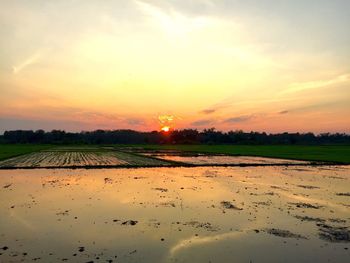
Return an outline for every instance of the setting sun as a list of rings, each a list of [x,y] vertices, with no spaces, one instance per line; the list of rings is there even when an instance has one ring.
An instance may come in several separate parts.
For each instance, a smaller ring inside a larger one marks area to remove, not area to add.
[[[169,126],[165,126],[161,128],[162,131],[167,132],[171,129],[170,128]]]

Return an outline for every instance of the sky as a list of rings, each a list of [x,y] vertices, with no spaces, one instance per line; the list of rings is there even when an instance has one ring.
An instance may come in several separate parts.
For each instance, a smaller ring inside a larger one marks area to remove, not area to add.
[[[0,0],[0,131],[19,129],[63,129],[69,131],[104,129],[133,129],[143,131],[158,130],[164,126],[169,126],[173,129],[193,128],[200,130],[213,127],[219,130],[233,130],[277,132],[350,132],[350,0],[173,0],[166,1],[126,0],[31,0]]]

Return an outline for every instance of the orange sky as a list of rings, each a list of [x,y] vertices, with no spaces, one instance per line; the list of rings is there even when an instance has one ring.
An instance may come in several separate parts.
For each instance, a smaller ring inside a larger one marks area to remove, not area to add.
[[[198,1],[150,1],[132,0],[110,1],[83,0],[71,1],[26,1],[14,0],[0,2],[0,80],[0,132],[12,129],[63,129],[77,131],[83,130],[128,128],[139,130],[157,130],[166,125],[175,128],[193,128],[200,129],[214,127],[221,130],[240,129],[273,132],[289,131],[338,132],[350,132],[350,37],[348,33],[350,2],[345,0],[295,1],[232,1],[225,0],[215,1],[206,0]],[[164,115],[172,116],[172,120],[164,125],[159,117]]]

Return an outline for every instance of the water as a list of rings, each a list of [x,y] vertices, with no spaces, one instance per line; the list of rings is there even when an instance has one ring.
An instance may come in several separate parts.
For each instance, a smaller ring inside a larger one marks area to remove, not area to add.
[[[349,227],[350,217],[350,198],[347,194],[350,188],[350,166],[326,167],[301,167],[246,167],[146,168],[133,169],[45,170],[0,170],[0,262],[63,262],[239,262],[348,262],[350,254],[350,244],[345,240],[333,242],[321,238],[322,224],[334,227]],[[223,201],[233,205],[234,209],[225,208]],[[313,209],[304,204],[313,205]],[[314,220],[305,220],[306,216]]]
[[[197,165],[227,165],[237,164],[235,165],[246,164],[308,164],[311,162],[296,160],[292,160],[272,158],[259,157],[243,156],[238,156],[216,155],[205,155],[189,156],[169,154],[148,154],[150,155],[164,160],[180,162]]]

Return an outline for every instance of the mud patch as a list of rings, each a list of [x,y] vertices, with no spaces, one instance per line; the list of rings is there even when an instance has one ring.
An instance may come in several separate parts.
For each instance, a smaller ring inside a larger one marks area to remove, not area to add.
[[[253,202],[253,204],[267,206],[269,206],[273,203],[270,201],[261,201],[259,202]]]
[[[329,242],[342,242],[349,243],[350,241],[350,232],[348,228],[346,227],[330,226],[332,225],[322,224],[321,223],[316,225],[319,227],[319,238]]]
[[[158,191],[163,192],[168,192],[168,189],[164,188],[156,187],[158,188],[154,188],[152,189]]]
[[[320,187],[309,185],[297,185],[298,187],[306,189],[320,189]]]
[[[208,231],[217,231],[220,229],[216,226],[213,226],[211,223],[207,222],[204,223],[196,221],[189,221],[191,222],[186,222],[182,224],[185,226],[190,226],[196,228],[202,228]]]
[[[223,208],[226,209],[239,210],[243,210],[243,208],[240,208],[236,206],[229,201],[221,201],[220,203]]]
[[[284,230],[272,228],[270,229],[268,229],[262,230],[269,234],[280,237],[287,238],[305,239],[307,239],[306,237],[299,234],[297,234],[293,233],[288,230]]]
[[[104,178],[104,183],[107,184],[112,184],[113,182],[114,181],[110,178]]]
[[[315,209],[319,209],[323,207],[324,206],[310,204],[308,203],[298,202],[300,203],[290,203],[288,204],[294,205],[298,208],[302,208]]]
[[[69,214],[69,210],[64,210],[66,211],[61,211],[56,213],[57,216],[68,216]]]
[[[312,217],[307,216],[303,216],[295,215],[294,217],[302,221],[317,222],[326,222],[326,220],[325,219]]]
[[[123,222],[122,221],[122,225],[129,225],[133,226],[137,224],[139,222],[135,220],[128,220]]]
[[[270,186],[271,188],[280,190],[285,191],[289,191],[289,190],[283,187],[277,186]]]
[[[350,192],[346,192],[348,193],[336,193],[337,196],[349,196],[350,198]]]
[[[341,219],[337,218],[332,218],[328,219],[330,222],[335,223],[346,223],[346,220]]]
[[[172,208],[176,207],[175,203],[173,202],[165,202],[158,204],[163,207],[172,207]]]

